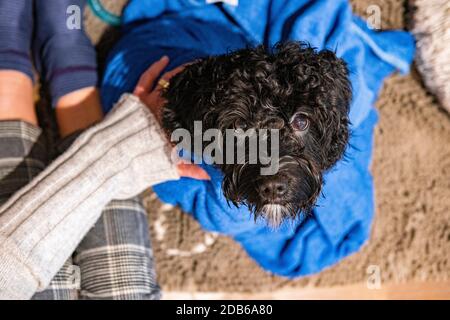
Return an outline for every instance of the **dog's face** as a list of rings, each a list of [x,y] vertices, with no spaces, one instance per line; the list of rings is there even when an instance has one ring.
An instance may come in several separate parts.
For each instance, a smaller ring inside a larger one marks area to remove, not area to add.
[[[349,125],[348,114],[351,97],[351,87],[345,62],[329,51],[318,52],[304,43],[290,42],[276,46],[271,50],[261,46],[201,60],[189,66],[171,80],[170,86],[164,94],[168,102],[163,116],[163,125],[170,132],[180,127],[194,132],[194,121],[202,121],[204,131],[214,127],[224,132],[228,129],[273,129],[279,132],[278,171],[272,175],[261,175],[262,162],[250,163],[248,155],[243,163],[217,165],[224,173],[223,190],[226,198],[236,205],[246,204],[256,216],[263,215],[273,227],[279,225],[284,218],[293,218],[300,212],[308,213],[315,203],[320,193],[323,174],[343,156],[349,137]]]

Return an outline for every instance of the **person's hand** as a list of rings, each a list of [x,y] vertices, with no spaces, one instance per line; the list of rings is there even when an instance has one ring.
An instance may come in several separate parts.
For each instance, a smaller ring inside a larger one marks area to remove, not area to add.
[[[169,60],[168,56],[163,56],[161,59],[151,65],[141,76],[134,90],[133,94],[140,98],[140,99],[152,112],[161,124],[162,112],[163,108],[166,102],[161,95],[164,88],[159,84],[152,90],[155,82],[158,78],[163,70],[167,67]],[[188,177],[201,180],[210,180],[210,178],[206,171],[194,164],[182,162],[177,164],[178,174],[183,177]],[[167,84],[172,77],[183,70],[185,66],[180,66],[162,75],[160,79],[163,79]]]
[[[167,66],[169,62],[169,58],[164,55],[161,59],[151,65],[141,76],[137,84],[133,93],[135,95],[152,111],[159,121],[161,120],[163,106],[167,102],[163,99],[162,94],[163,87],[158,83],[152,91],[156,80]],[[185,66],[180,66],[162,75],[159,82],[169,83],[170,79],[175,75],[183,70]]]

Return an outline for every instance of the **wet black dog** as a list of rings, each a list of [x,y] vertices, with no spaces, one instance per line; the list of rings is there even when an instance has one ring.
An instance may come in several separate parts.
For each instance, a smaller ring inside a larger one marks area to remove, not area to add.
[[[321,191],[323,173],[332,167],[344,154],[349,138],[349,124],[348,113],[352,94],[346,63],[329,50],[319,52],[305,43],[288,42],[269,48],[262,46],[244,49],[218,56],[209,57],[198,61],[173,78],[164,94],[168,102],[163,117],[163,125],[170,133],[180,127],[194,133],[194,121],[202,121],[203,129],[217,128],[221,130],[240,128],[244,130],[251,128],[279,129],[279,171],[273,175],[260,175],[261,164],[217,164],[224,174],[223,189],[226,198],[237,205],[246,204],[256,216],[263,215],[269,223],[276,226],[285,218],[293,218],[301,211],[307,213],[314,205]]]

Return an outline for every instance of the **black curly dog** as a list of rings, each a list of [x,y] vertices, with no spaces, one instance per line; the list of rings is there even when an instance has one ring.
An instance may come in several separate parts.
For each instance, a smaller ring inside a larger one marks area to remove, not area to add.
[[[300,212],[308,213],[313,208],[321,190],[323,174],[343,156],[349,139],[349,120],[348,115],[352,92],[346,63],[332,52],[325,50],[319,52],[304,42],[286,42],[271,48],[257,46],[199,60],[174,77],[164,95],[167,101],[163,117],[163,125],[170,132],[178,128],[183,128],[193,132],[193,124],[196,119],[202,121],[203,129],[216,128],[223,130],[232,128],[279,129],[280,135],[279,153],[280,165],[278,173],[272,176],[260,176],[260,165],[236,164],[217,164],[224,174],[223,189],[225,197],[236,205],[246,204],[256,216],[263,215],[271,225],[279,225],[284,218],[294,218]]]

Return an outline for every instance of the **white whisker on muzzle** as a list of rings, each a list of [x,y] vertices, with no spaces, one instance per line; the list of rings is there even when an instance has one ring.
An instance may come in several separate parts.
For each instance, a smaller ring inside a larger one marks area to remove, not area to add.
[[[274,228],[279,227],[282,222],[284,217],[289,214],[289,212],[288,208],[280,204],[268,204],[264,205],[261,211],[262,214],[267,221],[270,226]]]

